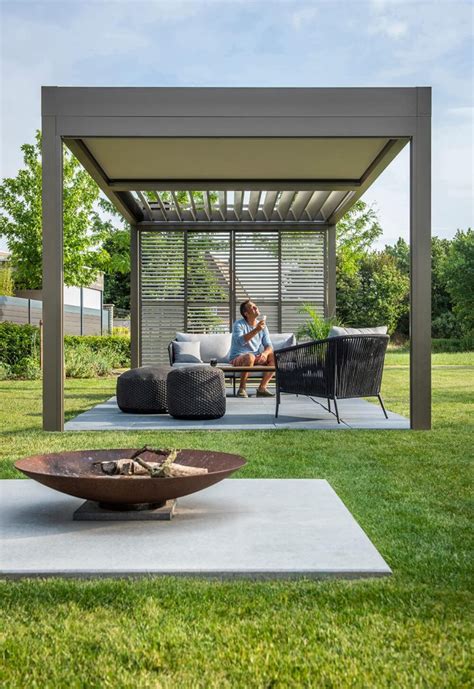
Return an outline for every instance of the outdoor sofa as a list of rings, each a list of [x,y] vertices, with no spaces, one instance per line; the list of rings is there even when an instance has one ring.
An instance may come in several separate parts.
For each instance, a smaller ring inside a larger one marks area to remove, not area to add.
[[[211,365],[211,360],[216,360],[218,367],[230,366],[229,356],[231,344],[231,333],[203,334],[177,332],[175,338],[168,346],[169,359],[170,365],[174,368],[196,366]],[[296,345],[296,336],[292,333],[270,333],[270,338],[275,351]],[[233,379],[235,392],[235,379],[241,374],[233,371],[225,371],[225,377]],[[261,372],[251,372],[250,377],[261,377]]]
[[[374,396],[378,398],[384,414],[388,418],[380,392],[386,350],[389,339],[385,325],[377,328],[353,329],[333,328],[327,339],[312,341],[280,349],[275,352],[276,378],[276,402],[275,417],[277,417],[281,400],[281,393],[312,396],[326,399],[330,413],[333,400],[337,422],[340,423],[337,399],[361,398]]]

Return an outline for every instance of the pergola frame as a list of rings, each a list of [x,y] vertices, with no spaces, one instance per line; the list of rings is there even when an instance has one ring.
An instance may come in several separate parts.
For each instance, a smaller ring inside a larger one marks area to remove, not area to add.
[[[219,192],[219,206],[222,225],[231,230],[232,222],[222,213],[228,189],[236,191],[237,204],[242,202],[241,191],[282,190],[298,192],[298,198],[287,196],[284,203],[295,203],[293,217],[281,221],[256,219],[255,194],[249,204],[253,231],[261,225],[267,229],[280,225],[328,229],[328,312],[335,312],[335,225],[406,144],[410,142],[410,244],[411,254],[410,289],[410,416],[412,429],[430,429],[431,422],[431,88],[415,88],[72,88],[42,87],[43,177],[43,313],[44,329],[43,426],[46,431],[61,431],[64,427],[62,157],[63,142],[71,149],[115,206],[132,226],[131,259],[132,362],[137,364],[139,353],[139,281],[138,234],[140,230],[181,227],[180,209],[176,207],[176,219],[155,220],[142,191],[195,189]],[[176,179],[157,180],[110,179],[83,143],[83,138],[224,138],[281,140],[291,138],[331,139],[386,138],[388,143],[358,179],[262,179]],[[344,192],[340,201],[327,217],[310,220],[295,219],[307,199],[302,193],[314,191]],[[218,228],[220,221],[213,218],[207,193],[206,222],[193,217],[193,226]],[[240,230],[245,223],[235,218]],[[196,215],[196,209],[190,206],[189,213]]]

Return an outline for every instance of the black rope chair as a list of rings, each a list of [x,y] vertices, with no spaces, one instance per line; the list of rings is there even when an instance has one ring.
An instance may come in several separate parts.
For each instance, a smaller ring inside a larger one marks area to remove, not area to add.
[[[278,414],[281,392],[287,393],[325,398],[328,404],[328,411],[332,413],[330,401],[333,401],[338,424],[340,420],[337,399],[369,397],[374,396],[378,398],[384,414],[388,418],[380,392],[385,355],[389,339],[388,335],[369,334],[371,335],[350,335],[309,342],[275,351],[276,381],[276,405],[275,418]]]

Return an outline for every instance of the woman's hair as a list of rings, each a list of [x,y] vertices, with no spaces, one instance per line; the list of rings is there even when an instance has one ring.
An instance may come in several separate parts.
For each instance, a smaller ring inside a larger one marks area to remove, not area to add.
[[[247,305],[252,301],[249,299],[246,300],[240,304],[240,313],[242,317],[246,319],[246,309]]]

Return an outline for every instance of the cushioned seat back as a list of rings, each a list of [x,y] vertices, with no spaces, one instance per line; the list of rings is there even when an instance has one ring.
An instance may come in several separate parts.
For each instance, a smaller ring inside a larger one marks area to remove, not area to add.
[[[200,341],[200,346],[201,358],[204,363],[209,363],[211,359],[217,359],[217,361],[222,363],[227,362],[230,351],[231,337],[230,333],[218,334],[199,334],[176,332],[176,341]]]

